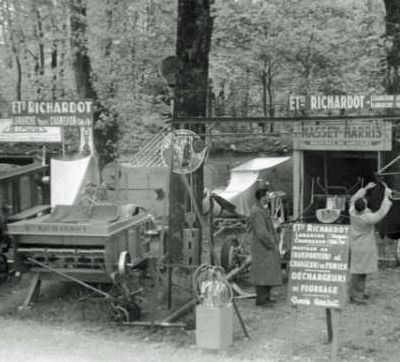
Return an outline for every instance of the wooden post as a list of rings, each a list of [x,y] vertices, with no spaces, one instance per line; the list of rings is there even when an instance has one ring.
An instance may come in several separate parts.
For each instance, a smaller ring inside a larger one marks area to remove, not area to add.
[[[331,343],[333,338],[332,323],[332,314],[331,309],[327,308],[326,311],[326,319],[327,327],[328,343]]]
[[[62,158],[65,159],[66,157],[66,149],[65,140],[64,127],[61,127],[60,130],[61,135],[62,151]]]
[[[46,147],[44,144],[42,147],[42,166],[45,166],[46,164]]]
[[[118,163],[117,160],[114,160],[114,181],[115,195],[114,200],[116,204],[118,204],[122,201],[120,201],[121,197],[120,192],[120,184],[119,177],[120,171],[118,167]]]
[[[172,266],[168,266],[167,269],[167,306],[168,310],[170,310],[172,306]]]
[[[331,352],[331,361],[336,361],[337,357],[338,349],[338,343],[339,323],[339,317],[340,311],[333,309],[331,309],[331,315],[332,331]]]
[[[297,321],[298,313],[298,307],[295,305],[293,305],[292,308],[291,319],[292,323],[290,339],[290,359],[292,359],[294,355],[295,351],[295,338]]]
[[[149,267],[151,275],[152,281],[152,290],[150,304],[150,325],[152,329],[154,329],[155,317],[157,303],[158,289],[158,277],[159,279],[158,270],[158,266],[156,265],[156,261],[154,258],[150,258],[149,261]]]
[[[31,283],[29,287],[28,293],[23,303],[19,308],[19,310],[24,310],[29,308],[32,303],[37,303],[39,297],[40,291],[41,282],[40,275],[39,273],[35,273],[33,276]]]
[[[171,143],[170,148],[171,148],[170,155],[169,166],[169,170],[167,182],[167,191],[166,202],[168,197],[169,201],[170,199],[169,206],[171,211],[171,189],[170,182],[173,176],[174,154],[174,135],[171,139]],[[167,268],[167,307],[169,311],[172,307],[172,266],[169,265]],[[173,249],[171,235],[171,228],[168,231],[165,253],[166,252],[168,256],[168,262],[171,263],[173,262],[173,256],[170,254]],[[171,219],[171,216],[169,216],[169,224]],[[174,107],[172,110],[174,111]]]
[[[327,333],[328,331],[328,341],[331,345],[331,354],[330,352],[331,361],[336,361],[337,358],[338,346],[339,320],[340,310],[330,309],[326,309]]]
[[[214,254],[214,229],[213,225],[214,221],[214,217],[213,213],[214,207],[214,199],[212,194],[211,193],[209,200],[210,204],[209,209],[210,216],[209,214],[209,238],[210,258],[210,263],[211,265],[215,265]]]
[[[249,335],[246,327],[240,313],[234,298],[232,300],[232,304],[235,312],[238,318],[243,331],[246,337],[250,339],[250,335]]]

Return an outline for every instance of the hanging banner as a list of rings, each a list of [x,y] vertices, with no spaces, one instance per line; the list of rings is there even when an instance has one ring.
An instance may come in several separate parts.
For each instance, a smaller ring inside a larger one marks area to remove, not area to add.
[[[295,126],[293,142],[293,148],[297,150],[338,150],[361,151],[389,151],[392,147],[392,125],[390,121],[380,120],[375,119],[371,120],[338,120],[316,121],[298,122]]]
[[[61,143],[61,131],[59,127],[49,127],[35,126],[17,125],[13,124],[13,119],[0,119],[0,142],[9,142],[13,143],[20,142],[27,142],[50,143]]]
[[[295,95],[289,97],[289,111],[304,110],[316,111],[329,110],[349,110],[372,109],[391,109],[400,108],[400,95],[356,95],[317,95],[301,96]]]
[[[93,112],[92,101],[14,101],[12,104],[12,110],[13,124],[19,126],[32,126],[55,127],[73,126],[76,127],[91,127],[93,123]]]
[[[293,238],[289,271],[288,300],[293,305],[298,305],[313,306],[327,308],[341,308],[345,306],[347,299],[347,288],[349,245],[348,234],[349,226],[336,224],[293,224]]]

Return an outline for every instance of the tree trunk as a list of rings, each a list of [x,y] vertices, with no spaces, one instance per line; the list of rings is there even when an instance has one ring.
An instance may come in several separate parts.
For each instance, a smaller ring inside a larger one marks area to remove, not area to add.
[[[384,0],[386,11],[386,38],[388,42],[387,51],[387,72],[385,82],[385,87],[388,94],[395,94],[400,93],[400,76],[399,72],[400,60],[400,4],[399,0]]]
[[[18,52],[16,51],[14,51],[15,55],[15,59],[17,68],[17,72],[16,91],[16,100],[20,101],[21,99],[22,101],[22,68],[21,63]]]
[[[178,0],[178,21],[176,54],[178,62],[178,70],[175,91],[175,106],[174,113],[175,117],[204,117],[206,113],[208,78],[208,59],[211,39],[212,21],[210,14],[210,0]],[[192,209],[191,200],[180,175],[171,173],[170,182],[169,239],[168,251],[172,262],[182,262],[183,233],[185,214],[188,209]],[[202,213],[203,177],[203,166],[191,174],[189,179],[198,208]],[[199,124],[189,127],[197,133],[203,134],[205,130],[205,124]],[[197,228],[199,224],[197,219]]]
[[[270,118],[274,118],[275,114],[275,110],[273,98],[273,92],[272,85],[273,83],[272,64],[269,64],[267,76],[267,89],[269,104],[269,114]],[[274,130],[274,124],[272,120],[269,124],[269,131],[272,133]]]
[[[266,65],[266,60],[264,60],[263,65],[263,69],[261,74],[262,90],[262,100],[263,114],[266,118],[267,114],[267,74],[266,69],[267,63]]]
[[[220,87],[219,93],[218,94],[216,98],[215,105],[215,113],[217,117],[226,115],[225,106],[225,101],[226,103],[225,96],[225,81],[223,81]]]
[[[10,10],[11,7],[9,1],[5,0],[3,9],[5,10],[2,28],[4,32],[6,28],[9,33],[9,40],[14,57],[17,71],[16,90],[16,100],[22,100],[22,66],[20,56],[20,52],[19,50],[21,45],[24,41],[22,35],[21,37],[21,32],[17,32],[14,28],[14,25],[12,20],[12,16]]]
[[[65,74],[66,60],[65,62],[68,46],[69,44],[67,40],[63,41],[60,45],[58,64],[57,84],[57,89],[59,89],[59,96],[62,100],[65,96]],[[71,22],[69,19],[63,23],[62,28],[62,34],[64,35],[66,39],[69,37],[70,33],[69,29],[70,29]]]
[[[105,108],[100,102],[91,80],[91,64],[86,43],[87,39],[86,34],[86,14],[87,10],[85,1],[81,0],[70,0],[70,5],[72,10],[71,17],[71,42],[73,53],[73,65],[78,95],[82,99],[88,99],[93,100],[94,104],[93,126],[94,144],[98,156],[99,176],[102,177],[101,171],[107,163],[113,161],[116,156],[116,146],[118,138],[118,125],[117,121],[118,115],[116,111],[111,111]],[[106,124],[103,128],[96,128],[96,125],[101,116]]]
[[[53,100],[57,100],[57,82],[58,62],[58,46],[56,41],[54,40],[52,44],[51,51],[51,65],[52,77],[51,86],[52,98]],[[54,37],[55,31],[55,24],[53,19],[51,23],[52,25],[52,33]]]
[[[244,78],[245,85],[243,89],[244,94],[241,94],[241,97],[242,101],[240,104],[240,116],[244,118],[248,117],[250,105],[250,80],[249,82],[250,76],[250,72],[247,68],[245,79]]]
[[[45,63],[44,46],[44,33],[43,29],[42,18],[40,12],[38,8],[36,8],[37,24],[38,30],[37,34],[38,38],[39,54],[39,75],[43,76],[45,72],[45,66],[44,68]]]
[[[70,5],[72,10],[71,15],[71,46],[73,53],[73,66],[77,90],[78,95],[83,99],[91,99],[95,100],[97,98],[90,79],[91,68],[90,63],[90,59],[88,55],[88,50],[85,43],[86,21],[86,6],[82,0],[70,0]]]
[[[387,69],[384,84],[387,94],[400,94],[400,76],[399,72],[400,66],[400,2],[397,0],[384,0],[386,11],[386,15],[385,19],[386,25],[386,34],[387,44],[386,49],[387,53],[386,57],[387,61]],[[400,144],[394,140],[399,139],[399,122],[393,122],[393,143],[392,151],[385,152],[382,158],[385,165],[399,155],[400,151]],[[386,177],[386,181],[390,187],[399,188],[400,182],[400,175]],[[400,171],[399,163],[396,163],[391,169],[391,171]]]

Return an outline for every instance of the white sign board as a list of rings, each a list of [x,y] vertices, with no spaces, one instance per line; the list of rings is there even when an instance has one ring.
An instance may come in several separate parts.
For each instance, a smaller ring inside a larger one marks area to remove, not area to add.
[[[0,142],[10,142],[14,143],[19,142],[29,142],[52,143],[61,143],[61,131],[60,127],[47,127],[39,126],[19,125],[15,125],[12,119],[0,119]]]
[[[337,120],[318,122],[320,121],[299,122],[297,130],[293,139],[293,148],[297,150],[338,150],[361,151],[390,151],[392,147],[392,131],[391,122],[387,122],[383,120],[369,120],[364,120],[351,121],[341,120]]]
[[[92,101],[14,101],[12,104],[12,114],[14,124],[23,126],[36,125],[46,127],[60,127],[64,126],[85,127],[91,127],[93,124],[93,112]]]
[[[357,94],[347,95],[341,94],[343,95],[310,95],[306,96],[296,95],[289,96],[289,110],[293,111],[298,110],[308,110],[312,111],[331,110],[337,110],[344,109],[342,110],[376,109],[395,109],[400,108],[400,95],[365,95]]]

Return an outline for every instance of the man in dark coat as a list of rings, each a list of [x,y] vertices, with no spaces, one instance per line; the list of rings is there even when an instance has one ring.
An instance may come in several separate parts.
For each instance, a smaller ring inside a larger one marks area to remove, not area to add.
[[[250,219],[250,224],[252,232],[252,245],[251,252],[252,260],[250,274],[250,279],[256,290],[256,305],[260,306],[267,305],[272,302],[270,297],[271,291],[271,287],[282,285],[282,276],[278,240],[273,225],[272,219],[267,213],[266,209],[267,195],[268,190],[266,188],[256,189],[255,195],[256,201],[255,205],[251,208]]]

